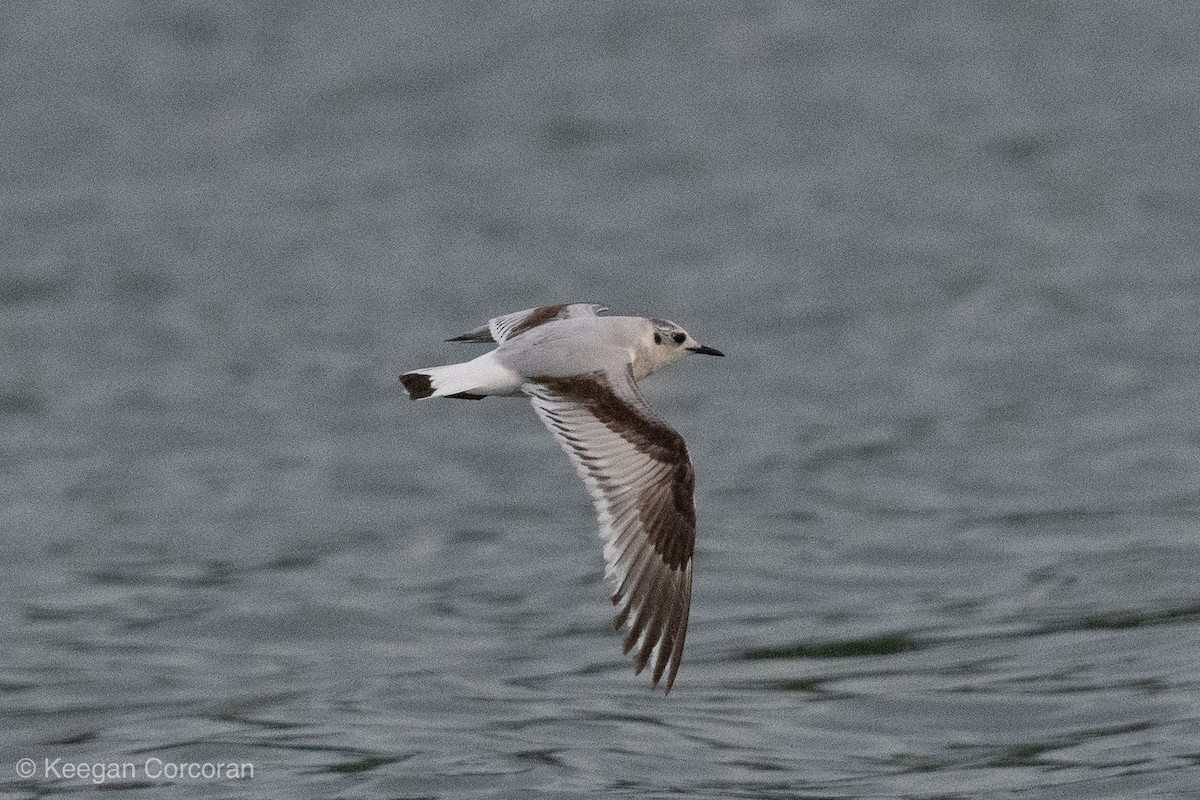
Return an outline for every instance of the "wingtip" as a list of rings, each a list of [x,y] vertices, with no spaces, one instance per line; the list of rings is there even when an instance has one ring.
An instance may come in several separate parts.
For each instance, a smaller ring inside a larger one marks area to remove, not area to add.
[[[488,330],[481,331],[473,331],[449,338],[443,341],[450,342],[483,343],[493,343],[496,341]]]

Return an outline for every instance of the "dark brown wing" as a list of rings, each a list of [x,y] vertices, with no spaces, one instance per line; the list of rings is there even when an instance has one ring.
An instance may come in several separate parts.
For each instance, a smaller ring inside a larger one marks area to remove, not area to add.
[[[583,316],[596,316],[608,309],[598,304],[574,303],[545,306],[511,313],[491,319],[488,324],[447,340],[484,343],[489,342],[499,343],[546,323],[557,320]]]
[[[689,618],[695,533],[694,476],[686,446],[680,434],[649,413],[630,377],[619,396],[602,374],[587,376],[534,378],[524,387],[541,419],[572,459],[595,503],[607,566],[606,575],[615,589],[612,602],[619,607],[614,627],[628,626],[623,652],[634,652],[635,674],[651,663],[654,686],[666,675],[665,691],[670,692],[680,665]]]

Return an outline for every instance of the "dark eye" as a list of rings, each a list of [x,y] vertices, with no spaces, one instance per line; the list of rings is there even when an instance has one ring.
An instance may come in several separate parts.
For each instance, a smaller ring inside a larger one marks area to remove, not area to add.
[[[657,331],[654,335],[654,340],[655,344],[657,344],[661,345],[662,343],[662,337]]]
[[[680,332],[673,333],[673,340],[678,344],[682,344],[686,338],[685,334]]]

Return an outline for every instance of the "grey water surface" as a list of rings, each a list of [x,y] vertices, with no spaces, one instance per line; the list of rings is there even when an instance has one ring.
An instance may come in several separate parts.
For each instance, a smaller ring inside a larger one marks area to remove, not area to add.
[[[1181,2],[557,3],[45,2],[8,2],[0,12],[0,798],[90,792],[110,764],[135,768],[102,784],[123,797],[302,798],[1183,798],[1200,796],[1200,83],[1200,12]],[[445,339],[506,311],[571,300],[675,320],[727,358],[687,360],[645,382],[647,398],[688,440],[698,476],[696,585],[688,647],[674,692],[665,698],[619,654],[590,504],[567,460],[521,400],[407,402],[395,374],[480,353]],[[163,775],[162,764],[252,764],[242,777]]]

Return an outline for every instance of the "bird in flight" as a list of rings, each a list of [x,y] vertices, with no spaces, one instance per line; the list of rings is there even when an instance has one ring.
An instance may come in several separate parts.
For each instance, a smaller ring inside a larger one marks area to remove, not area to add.
[[[616,614],[613,627],[627,630],[623,645],[626,655],[632,651],[636,675],[650,664],[654,688],[665,677],[665,692],[670,692],[680,665],[690,610],[695,533],[694,472],[684,439],[653,412],[638,390],[636,381],[690,354],[724,355],[718,350],[697,343],[681,326],[666,320],[635,317],[600,317],[608,309],[596,304],[576,303],[546,306],[507,314],[447,341],[497,344],[496,348],[467,362],[414,370],[399,376],[412,400],[439,396],[478,400],[488,396],[528,396],[539,417],[572,460],[594,502]]]

